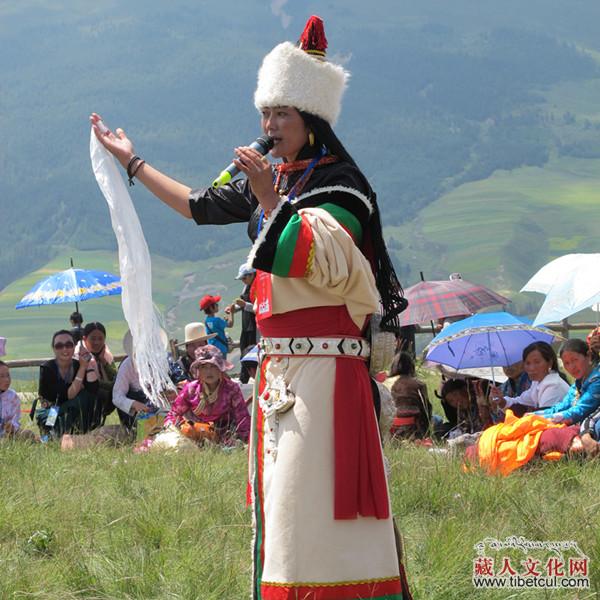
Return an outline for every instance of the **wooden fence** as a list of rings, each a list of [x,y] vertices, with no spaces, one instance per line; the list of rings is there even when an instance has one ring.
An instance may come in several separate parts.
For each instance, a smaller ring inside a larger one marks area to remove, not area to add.
[[[38,367],[45,362],[52,359],[54,357],[45,357],[47,358],[25,359],[20,359],[4,361],[10,369],[29,368]],[[181,351],[179,349],[177,340],[169,340],[169,350],[175,359],[179,356]],[[120,354],[118,355],[114,355],[114,361],[118,363],[122,362],[126,358],[127,354]],[[235,349],[239,348],[239,342],[234,341],[233,348]]]

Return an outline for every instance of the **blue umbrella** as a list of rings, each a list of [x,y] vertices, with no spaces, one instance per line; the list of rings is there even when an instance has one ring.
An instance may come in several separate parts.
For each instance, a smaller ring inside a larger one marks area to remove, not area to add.
[[[543,327],[534,327],[531,320],[503,312],[477,314],[449,325],[430,342],[426,349],[426,360],[450,366],[456,369],[503,366],[509,366],[522,360],[522,351],[529,344],[536,341],[552,342],[557,335]]]
[[[120,294],[122,290],[119,276],[107,272],[71,268],[52,275],[38,282],[21,300],[15,307],[19,309],[27,307],[63,303],[77,303],[81,301],[99,297]]]

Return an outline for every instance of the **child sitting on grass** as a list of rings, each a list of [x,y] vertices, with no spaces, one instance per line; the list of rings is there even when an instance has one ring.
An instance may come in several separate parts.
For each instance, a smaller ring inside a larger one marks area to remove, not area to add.
[[[20,426],[21,404],[18,394],[10,387],[11,383],[11,378],[8,365],[4,362],[0,360],[0,438],[7,437],[25,437],[34,439],[35,435],[31,432],[20,432]]]

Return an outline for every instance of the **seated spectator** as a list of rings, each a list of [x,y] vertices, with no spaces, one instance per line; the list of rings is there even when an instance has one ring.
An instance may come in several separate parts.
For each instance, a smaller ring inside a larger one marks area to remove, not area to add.
[[[502,409],[509,408],[518,418],[526,412],[530,412],[538,409],[551,407],[563,399],[569,389],[569,385],[564,376],[559,370],[557,356],[551,345],[545,342],[539,341],[527,346],[523,351],[524,368],[532,382],[530,388],[515,397],[503,396],[501,389],[497,387],[491,389],[491,396],[494,402]]]
[[[197,379],[187,384],[174,401],[165,420],[165,425],[171,423],[183,430],[184,425],[202,423],[200,424],[213,424],[217,442],[228,445],[238,439],[244,442],[248,441],[250,429],[250,417],[240,387],[224,373],[234,367],[225,359],[217,347],[209,345],[196,349],[196,359],[190,368]]]
[[[507,378],[507,380],[499,387],[503,396],[513,398],[521,394],[530,388],[531,384],[531,381],[526,371],[522,360],[507,367],[503,367],[503,371]]]
[[[0,361],[0,438],[22,438],[35,439],[33,432],[21,430],[20,422],[21,410],[21,404],[19,396],[14,390],[10,388],[11,382],[10,370],[6,362]]]
[[[204,295],[200,300],[199,305],[206,315],[205,324],[207,333],[210,334],[216,333],[216,336],[208,341],[208,343],[217,347],[221,352],[225,360],[229,350],[229,341],[225,329],[233,326],[233,311],[231,307],[227,307],[226,312],[226,319],[217,316],[221,296]]]
[[[117,373],[113,388],[112,397],[112,402],[117,409],[119,418],[121,425],[129,431],[134,429],[138,413],[152,412],[155,408],[145,394],[140,383],[139,376],[135,363],[133,355],[133,340],[129,329],[123,339],[123,347],[127,356],[122,362]]]
[[[181,368],[186,381],[194,379],[190,372],[190,367],[195,359],[195,350],[200,347],[207,345],[209,339],[216,337],[217,333],[207,334],[204,324],[199,322],[193,322],[186,324],[184,331],[184,342],[177,346],[185,346],[185,354],[178,359],[177,362]]]
[[[123,337],[123,347],[127,356],[119,367],[113,388],[112,401],[118,412],[120,423],[129,431],[134,431],[136,427],[136,418],[141,413],[155,412],[157,408],[145,394],[141,385],[133,351],[133,339],[129,329]],[[180,374],[179,366],[168,358],[171,380],[175,386]],[[176,395],[174,389],[172,388],[163,392],[168,400],[174,399]],[[161,330],[161,339],[165,350],[168,343],[167,333]]]
[[[600,452],[600,409],[582,421],[581,429],[581,433],[583,445],[588,455],[597,456]],[[589,347],[595,358],[600,354],[600,327],[597,327],[589,333],[586,339]]]
[[[83,318],[82,314],[75,310],[70,316],[69,320],[72,328],[70,332],[76,344],[81,341],[83,332]]]
[[[30,415],[33,419],[34,414],[41,433],[60,437],[65,433],[85,433],[92,428],[99,384],[93,355],[89,352],[81,352],[78,360],[73,358],[75,345],[71,332],[62,329],[52,336],[52,347],[55,358],[45,362],[40,367],[38,394],[42,408],[36,410],[38,399],[34,402]]]
[[[587,419],[600,411],[600,368],[597,363],[597,355],[581,340],[574,339],[566,341],[560,352],[565,368],[575,379],[564,398],[554,406],[525,415],[519,419],[508,413],[506,423],[500,423],[483,434],[476,449],[467,456],[470,461],[477,461],[490,472],[498,472],[505,475],[527,463],[536,455],[547,456],[551,453],[561,455],[567,453],[577,453],[587,448],[580,435],[591,437],[594,427]]]
[[[477,400],[477,394],[473,388],[469,386],[467,381],[460,379],[447,379],[442,386],[440,396],[442,407],[448,420],[440,426],[436,426],[436,433],[441,436],[450,439],[467,434],[473,434],[479,432],[485,427],[489,425],[489,412],[480,410],[481,405]]]
[[[562,423],[568,426],[564,429],[552,430],[555,437],[558,436],[562,442],[562,446],[554,449],[564,452],[566,447],[572,449],[574,442],[577,450],[579,445],[577,437],[588,435],[593,438],[598,436],[597,427],[600,414],[600,367],[598,363],[598,355],[581,339],[570,339],[563,344],[560,354],[564,366],[568,373],[575,378],[565,397],[558,403],[551,407],[536,413],[556,423]],[[546,441],[542,434],[542,442]]]
[[[99,412],[99,425],[104,423],[105,417],[114,410],[114,406],[112,402],[112,391],[117,371],[114,361],[114,357],[106,344],[106,330],[102,323],[98,322],[89,322],[84,328],[81,342],[76,346],[74,357],[78,359],[81,352],[90,352],[94,357],[95,361],[89,366],[96,371],[99,384],[98,394]]]
[[[429,430],[432,416],[432,408],[428,396],[427,384],[415,377],[415,365],[411,355],[406,352],[401,352],[395,355],[389,374],[390,377],[398,376],[391,389],[391,393],[395,406],[395,415],[391,429],[392,438],[423,438]]]

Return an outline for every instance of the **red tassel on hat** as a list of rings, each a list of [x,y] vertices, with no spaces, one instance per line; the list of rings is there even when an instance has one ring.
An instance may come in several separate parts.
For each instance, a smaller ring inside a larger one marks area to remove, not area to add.
[[[299,47],[308,53],[320,56],[325,56],[325,51],[327,47],[327,40],[325,36],[323,19],[313,14],[308,20],[299,41]]]

